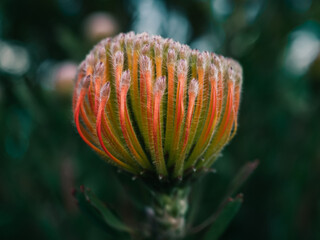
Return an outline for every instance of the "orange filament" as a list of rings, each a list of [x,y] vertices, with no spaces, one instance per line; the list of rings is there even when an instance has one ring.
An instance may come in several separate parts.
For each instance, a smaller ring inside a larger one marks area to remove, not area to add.
[[[155,149],[155,153],[156,167],[158,168],[158,172],[163,176],[167,176],[167,171],[163,153],[162,142],[160,116],[160,107],[162,95],[160,92],[156,92],[155,95],[154,103],[153,120],[153,136]]]
[[[99,104],[99,97],[101,85],[101,77],[99,76],[95,76],[94,82],[95,86],[95,103],[94,106],[95,104],[94,112],[96,116],[98,110]]]
[[[80,136],[85,142],[88,145],[94,150],[100,154],[104,156],[105,156],[104,152],[92,144],[84,135],[81,129],[79,120],[80,106],[81,106],[84,99],[86,93],[86,89],[82,89],[80,93],[80,95],[76,104],[74,116],[74,120],[76,124],[76,127],[78,131]]]
[[[101,145],[101,146],[108,157],[110,158],[116,163],[126,169],[130,169],[132,172],[136,172],[136,170],[129,165],[121,161],[112,155],[106,148],[102,139],[101,130],[101,120],[102,114],[104,110],[107,100],[107,98],[102,98],[99,106],[97,118],[96,125],[96,129],[98,138]]]
[[[197,143],[191,155],[186,164],[185,168],[195,165],[196,162],[203,153],[204,150],[206,149],[209,142],[211,138],[211,136],[209,137],[210,132],[212,136],[217,117],[216,116],[216,86],[217,86],[216,82],[212,79],[210,79],[211,87],[210,92],[209,109],[205,124],[205,126],[203,129],[198,142]]]
[[[156,66],[156,77],[157,79],[162,76],[162,57],[156,57],[156,62],[155,60]]]
[[[227,114],[226,118],[223,122],[224,124],[222,128],[222,130],[219,135],[218,140],[219,141],[223,135],[228,125],[232,109],[233,101],[233,82],[231,81],[229,81],[228,86],[228,93],[227,97],[226,110]]]
[[[218,92],[217,105],[218,117],[220,117],[222,113],[223,96],[223,87],[224,89],[222,78],[222,74],[223,73],[219,72],[218,77],[218,84],[217,89],[218,87]]]
[[[123,156],[123,158],[127,160],[128,162],[131,158],[131,157],[124,148],[120,142],[117,138],[112,130],[109,125],[108,121],[110,121],[105,118],[104,114],[102,114],[102,127],[103,135],[110,140],[110,141],[113,145],[113,148]]]
[[[173,146],[171,150],[169,162],[169,165],[173,164],[175,160],[174,175],[176,177],[180,177],[182,174],[183,167],[184,161],[183,159],[173,159],[176,158],[178,153],[177,151],[180,138],[180,133],[181,125],[184,115],[183,96],[184,98],[184,87],[186,79],[186,77],[184,74],[180,74],[178,77],[177,97],[176,104],[176,111],[177,111],[175,123],[175,133],[174,137]]]
[[[192,116],[194,108],[196,96],[195,93],[190,93],[189,96],[189,100],[187,114],[186,120],[185,133],[183,147],[183,149],[184,151],[187,145],[190,132],[190,128],[191,124]]]
[[[115,74],[116,90],[116,94],[118,103],[119,103],[120,93],[120,84],[121,76],[123,68],[123,66],[121,65],[117,65],[115,70]]]
[[[230,140],[234,137],[237,130],[238,122],[238,116],[237,114],[239,109],[240,99],[240,87],[238,84],[235,88],[234,101],[233,107],[234,123],[235,124],[234,127],[232,134],[230,137]]]
[[[138,51],[134,50],[133,54],[132,67],[132,89],[130,90],[132,94],[132,105],[134,106],[133,110],[138,123],[138,125],[140,129],[142,128],[141,123],[140,109],[139,96],[139,91],[138,72],[138,67],[139,55]]]
[[[147,106],[147,114],[148,128],[149,142],[152,142],[152,89],[151,72],[149,71],[147,71],[145,75],[146,87]]]
[[[93,98],[92,93],[92,81],[90,81],[90,85],[88,91],[88,95],[87,93],[88,97],[88,98],[91,110],[94,112],[94,108],[95,110],[94,105],[93,99],[92,96]]]
[[[195,116],[194,120],[196,124],[197,127],[199,120],[201,112],[203,100],[203,94],[204,76],[204,72],[202,68],[201,68],[199,69],[198,70],[198,74],[199,88],[199,92],[197,100],[197,104],[195,112]]]
[[[199,91],[197,99],[196,106],[193,119],[192,120],[191,131],[190,135],[189,148],[190,150],[191,145],[193,142],[197,132],[198,128],[198,126],[202,109],[203,101],[203,96],[204,78],[204,70],[203,68],[199,68],[197,72],[198,74]]]
[[[94,129],[89,119],[88,118],[88,117],[84,108],[84,106],[82,103],[80,106],[80,115],[82,119],[84,122],[84,123],[89,130],[90,132],[94,132]]]
[[[181,125],[184,115],[183,97],[184,93],[184,89],[185,81],[186,79],[184,75],[179,75],[178,80],[177,94],[176,107],[177,115],[176,113],[175,128],[175,132],[174,143],[176,143],[178,139]]]
[[[143,127],[144,129],[147,120],[147,116],[145,107],[143,107],[146,103],[145,97],[146,91],[146,74],[142,72],[140,74],[140,103],[141,119]]]
[[[174,81],[175,65],[173,64],[169,64],[168,67],[168,88],[167,107],[167,113],[166,126],[165,145],[165,150],[168,151],[170,147],[172,139],[173,126],[174,116]]]
[[[120,124],[123,135],[126,142],[130,150],[139,164],[143,167],[146,168],[150,168],[151,166],[146,157],[143,153],[140,145],[139,144],[137,139],[134,139],[135,143],[139,145],[140,148],[136,148],[132,143],[127,130],[127,124],[130,125],[129,129],[132,135],[133,130],[132,127],[131,122],[129,123],[130,119],[126,124],[126,118],[128,117],[127,112],[126,100],[127,92],[129,87],[127,85],[123,85],[121,89],[120,94]],[[140,150],[140,154],[136,151],[139,149]]]
[[[210,103],[210,118],[208,126],[204,137],[204,141],[206,141],[211,130],[214,122],[214,118],[216,115],[216,81],[212,80],[211,81],[211,86]]]

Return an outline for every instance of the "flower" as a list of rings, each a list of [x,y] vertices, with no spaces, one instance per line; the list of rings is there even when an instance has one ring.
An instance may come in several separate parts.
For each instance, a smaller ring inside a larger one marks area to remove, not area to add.
[[[76,80],[73,101],[73,108],[75,125],[81,137],[92,149],[109,162],[122,169],[136,175],[148,172],[162,179],[182,179],[190,169],[194,171],[210,167],[217,158],[222,149],[235,135],[237,128],[237,117],[239,106],[242,81],[242,68],[236,61],[213,53],[191,50],[187,45],[183,45],[170,39],[164,39],[158,36],[151,36],[145,33],[137,34],[131,32],[106,39],[97,44],[80,65]]]

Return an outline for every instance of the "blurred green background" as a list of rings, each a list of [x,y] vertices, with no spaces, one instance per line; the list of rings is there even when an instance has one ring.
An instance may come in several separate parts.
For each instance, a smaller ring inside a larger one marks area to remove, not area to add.
[[[241,190],[245,194],[243,207],[221,239],[308,239],[320,239],[320,0],[208,0],[197,1],[123,0],[33,0],[0,0],[0,239],[114,239],[93,224],[78,210],[71,192],[82,184],[93,189],[99,197],[106,201],[128,221],[135,221],[131,206],[137,197],[144,198],[145,190],[140,183],[118,173],[98,158],[79,137],[72,122],[71,99],[72,81],[77,65],[100,38],[132,30],[136,32],[147,32],[173,38],[194,48],[216,52],[239,60],[244,70],[244,82],[239,121],[239,131],[214,167],[218,172],[207,176],[198,184],[202,190],[194,195],[201,194],[197,222],[203,219],[216,208],[218,196],[235,173],[245,162],[260,159],[260,166]]]

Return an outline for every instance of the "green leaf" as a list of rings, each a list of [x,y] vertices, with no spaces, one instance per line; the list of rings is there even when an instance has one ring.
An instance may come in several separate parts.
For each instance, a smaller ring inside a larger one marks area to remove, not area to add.
[[[230,198],[220,212],[217,213],[216,218],[206,234],[205,235],[203,239],[206,240],[215,240],[219,238],[223,233],[231,221],[239,210],[243,201],[242,196],[243,195],[239,195],[234,199]]]
[[[229,186],[226,194],[226,198],[231,197],[236,193],[239,189],[251,175],[257,167],[259,163],[259,160],[254,160],[256,161],[246,163],[239,171],[236,175],[232,181]]]
[[[203,222],[197,226],[190,228],[189,232],[193,234],[200,232],[205,229],[207,229],[210,225],[215,224],[216,224],[218,217],[220,220],[220,214],[224,214],[225,211],[230,211],[227,209],[231,206],[235,206],[234,207],[238,206],[235,211],[234,214],[235,215],[239,208],[242,202],[242,194],[236,195],[238,196],[234,199],[232,198],[234,195],[239,189],[243,184],[250,176],[256,168],[260,162],[257,160],[245,164],[236,175],[229,185],[229,187],[228,187],[225,195],[222,199],[221,203],[216,211],[209,217]],[[227,227],[228,223],[224,226]],[[231,220],[233,218],[230,218],[230,222]]]
[[[106,230],[106,232],[110,234],[125,233],[132,233],[132,229],[131,229],[124,223],[99,199],[97,197],[90,189],[86,189],[83,187],[81,187],[81,190],[75,192],[75,196],[78,201],[79,208],[84,212],[95,220],[95,222]]]

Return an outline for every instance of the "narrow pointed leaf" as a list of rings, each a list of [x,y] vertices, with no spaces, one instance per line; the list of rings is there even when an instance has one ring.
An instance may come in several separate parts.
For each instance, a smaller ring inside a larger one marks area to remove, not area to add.
[[[246,181],[251,175],[257,167],[259,163],[259,160],[254,160],[256,161],[246,163],[239,171],[236,175],[232,181],[229,186],[226,194],[226,198],[231,197],[235,194],[236,194],[239,189]]]
[[[204,240],[214,240],[219,239],[219,238],[223,233],[239,210],[243,200],[241,195],[239,195],[234,199],[230,198],[224,207],[221,211],[216,217],[216,218],[203,239]]]
[[[233,198],[232,198],[239,189],[243,184],[250,176],[256,168],[260,162],[257,160],[254,161],[245,164],[236,175],[229,185],[229,187],[228,187],[225,195],[222,199],[221,203],[215,212],[199,225],[191,228],[190,232],[194,234],[200,232],[205,229],[213,223],[214,223],[220,214],[224,211],[225,207],[229,204],[230,204],[230,200],[231,198],[233,202],[240,199],[240,197],[242,202],[242,194],[237,195],[237,197],[233,200]],[[241,203],[239,206],[240,207]]]
[[[126,233],[130,233],[133,231],[124,223],[109,209],[107,207],[102,201],[98,199],[92,191],[88,189],[81,189],[81,191],[76,191],[75,196],[78,201],[79,208],[94,219],[97,223],[101,226],[110,234],[115,234],[118,232]]]

